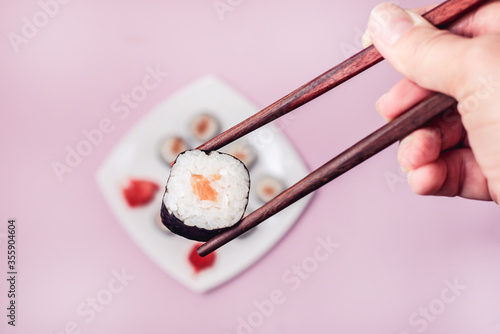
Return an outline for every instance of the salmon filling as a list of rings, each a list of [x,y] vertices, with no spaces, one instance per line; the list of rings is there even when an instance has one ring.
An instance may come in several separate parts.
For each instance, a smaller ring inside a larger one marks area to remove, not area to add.
[[[172,152],[177,155],[183,151],[184,147],[182,139],[178,138],[175,138],[172,147]]]
[[[193,192],[200,200],[206,200],[216,202],[218,194],[212,187],[210,183],[216,180],[220,180],[221,176],[219,175],[211,175],[207,177],[197,174],[193,174],[191,177],[191,184]]]
[[[197,124],[196,128],[196,132],[197,130],[198,134],[202,135],[208,130],[209,124],[209,120],[205,117]]]
[[[270,196],[275,196],[276,194],[276,189],[270,186],[267,186],[263,188],[263,191],[265,195]]]

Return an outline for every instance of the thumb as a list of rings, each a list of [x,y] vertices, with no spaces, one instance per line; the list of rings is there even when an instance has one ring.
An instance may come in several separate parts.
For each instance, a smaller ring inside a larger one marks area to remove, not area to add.
[[[420,86],[427,89],[440,92],[454,97],[458,100],[466,94],[468,82],[467,74],[462,71],[462,57],[456,57],[464,54],[468,47],[467,39],[444,30],[437,29],[422,17],[411,11],[403,9],[391,3],[382,3],[375,7],[371,13],[368,25],[368,33],[377,50],[390,62],[392,66],[406,77]]]

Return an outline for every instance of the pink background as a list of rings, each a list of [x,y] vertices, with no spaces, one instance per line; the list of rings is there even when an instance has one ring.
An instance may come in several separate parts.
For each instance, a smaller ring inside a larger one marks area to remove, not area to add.
[[[412,194],[397,166],[395,145],[318,191],[310,206],[297,224],[276,247],[247,271],[215,290],[202,295],[191,292],[159,269],[126,235],[103,200],[95,180],[96,170],[121,137],[155,105],[179,88],[206,74],[215,74],[243,93],[262,108],[346,58],[345,48],[357,49],[370,10],[378,1],[231,1],[236,6],[220,20],[211,0],[159,1],[70,1],[15,54],[7,37],[8,32],[22,33],[23,17],[30,18],[41,9],[36,1],[2,1],[0,13],[0,123],[2,162],[0,204],[0,257],[1,261],[0,328],[1,333],[58,333],[75,321],[81,333],[368,333],[500,333],[500,241],[499,208],[493,204],[452,198],[424,198]],[[298,110],[284,130],[310,168],[316,168],[348,146],[384,123],[374,109],[375,100],[400,78],[385,62]],[[125,120],[115,122],[116,128],[60,183],[51,168],[52,161],[64,161],[66,145],[73,147],[84,138],[81,131],[97,127],[101,119],[111,117],[110,103],[140,83],[148,67],[157,65],[171,73]],[[6,243],[7,219],[13,217],[18,220],[18,316],[16,329],[6,325]],[[330,235],[342,245],[303,280],[295,291],[281,276],[313,254],[318,238]],[[99,294],[113,276],[112,271],[123,269],[135,278],[87,323],[76,311],[79,304]],[[256,303],[270,298],[272,290],[282,290],[285,299],[268,317],[258,318]],[[441,302],[446,280],[465,286],[450,303]],[[239,318],[263,320],[254,328],[238,328]],[[430,306],[433,313],[428,321],[418,313]],[[402,6],[415,7],[424,3],[404,0]]]

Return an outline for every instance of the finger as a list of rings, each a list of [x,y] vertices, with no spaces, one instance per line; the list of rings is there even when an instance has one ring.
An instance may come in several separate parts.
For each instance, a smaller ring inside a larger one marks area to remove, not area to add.
[[[468,72],[463,71],[463,57],[456,57],[457,54],[464,54],[469,46],[469,39],[463,38],[444,30],[437,29],[420,16],[390,3],[382,3],[373,9],[369,23],[369,29],[370,35],[378,51],[401,73],[411,81],[424,88],[436,91],[453,96],[458,99],[464,95],[473,88],[467,80]]]
[[[415,131],[409,136],[404,139],[401,143],[398,150],[398,160],[404,171],[408,171],[417,169],[438,159],[442,151],[455,147],[464,141],[465,135],[465,131],[461,123],[461,119],[456,110],[449,110],[426,126]]]
[[[465,15],[450,25],[447,29],[456,34],[469,37],[473,37],[489,33],[500,33],[500,20],[498,20],[500,13],[500,1],[496,1],[492,1]],[[430,5],[412,9],[410,10],[420,15],[421,15],[437,6],[438,5]],[[367,47],[372,44],[372,42],[367,29],[362,37],[362,43],[363,47]]]
[[[449,30],[457,34],[469,37],[473,37],[489,33],[500,33],[500,20],[498,19],[500,15],[500,1],[493,1],[487,3],[456,21],[449,28]]]
[[[405,78],[391,88],[388,93],[384,94],[376,103],[377,111],[387,120],[391,120],[412,106],[424,99],[430,94],[429,91],[424,89]],[[500,20],[497,19],[500,14],[500,1],[495,1],[486,4],[458,21],[452,26],[451,30],[456,33],[474,36],[489,32],[500,31]],[[427,12],[435,5],[416,8],[411,10],[419,14]]]
[[[376,110],[387,120],[391,120],[412,107],[432,94],[429,90],[427,90],[404,78],[395,85],[376,102]]]
[[[410,135],[403,139],[400,144],[398,150],[398,161],[402,168],[406,172],[417,169],[422,166],[438,159],[440,153],[441,139],[437,133],[428,128],[422,128],[415,131]]]
[[[437,161],[427,164],[409,173],[408,177],[408,181],[414,193],[422,195],[459,196],[470,199],[487,200],[492,200],[489,190],[487,181],[475,159],[471,149],[455,149],[444,153]]]
[[[432,4],[434,5],[430,5],[413,8],[411,10],[416,13],[420,15],[422,15],[427,12],[438,6],[438,4]]]
[[[363,47],[365,48],[371,45],[372,43],[371,38],[369,34],[369,29],[367,28],[362,36],[361,41]],[[414,12],[420,15],[424,15],[423,14],[437,6],[438,5],[427,5],[429,6],[424,6],[411,9]]]
[[[463,147],[469,147],[466,142],[467,134],[465,129],[462,123],[462,118],[455,107],[447,110],[442,114],[432,121],[429,127],[440,133],[441,139],[441,152],[458,146]]]

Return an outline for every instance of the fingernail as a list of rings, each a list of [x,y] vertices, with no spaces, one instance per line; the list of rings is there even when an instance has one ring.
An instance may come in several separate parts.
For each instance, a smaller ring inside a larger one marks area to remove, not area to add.
[[[412,179],[413,171],[409,171],[407,175],[407,182],[413,190]]]
[[[383,94],[383,95],[379,97],[375,104],[376,111],[380,114],[381,114],[380,107],[380,102],[384,96],[387,94]]]
[[[412,140],[412,136],[411,135],[406,137],[400,142],[398,150],[398,161],[401,167],[402,171],[406,173],[409,172],[408,163],[407,158],[405,157],[408,146],[411,145]]]
[[[407,146],[408,144],[412,142],[413,138],[412,134],[409,135],[402,139],[399,146],[400,146],[400,148]]]
[[[372,44],[372,42],[369,33],[368,28],[363,34],[361,39],[361,43],[364,49],[365,48],[366,48]]]
[[[387,94],[383,94],[376,102],[375,105],[376,111],[385,119],[383,120],[389,121],[391,121],[383,115],[380,109],[380,102],[384,97]]]
[[[379,40],[388,45],[393,45],[409,30],[413,27],[415,23],[411,16],[403,9],[391,3],[383,3],[378,5],[372,10],[369,21],[368,27],[372,41],[375,40]]]

